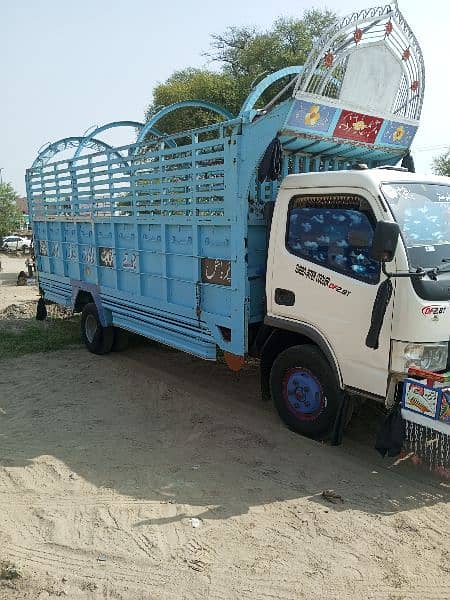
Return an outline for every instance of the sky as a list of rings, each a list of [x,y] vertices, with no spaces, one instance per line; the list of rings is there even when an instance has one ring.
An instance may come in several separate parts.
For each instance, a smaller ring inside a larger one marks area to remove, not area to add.
[[[151,102],[153,86],[167,78],[175,70],[190,66],[207,66],[207,59],[201,54],[209,48],[211,34],[221,32],[230,25],[255,25],[263,29],[268,28],[278,16],[300,17],[306,8],[328,8],[343,16],[350,12],[381,3],[374,0],[313,0],[309,2],[289,0],[228,0],[214,3],[191,0],[154,1],[150,0],[71,0],[0,0],[0,166],[3,181],[10,181],[21,196],[25,193],[24,174],[44,144],[68,136],[77,136],[94,126],[117,120],[143,120],[145,108]],[[420,128],[412,147],[417,171],[430,173],[431,157],[446,150],[450,144],[450,119],[446,113],[450,95],[448,24],[450,20],[450,3],[446,0],[399,0],[399,7],[422,46],[426,69],[426,88]],[[116,138],[102,138],[110,143],[131,143],[133,130],[115,131]]]

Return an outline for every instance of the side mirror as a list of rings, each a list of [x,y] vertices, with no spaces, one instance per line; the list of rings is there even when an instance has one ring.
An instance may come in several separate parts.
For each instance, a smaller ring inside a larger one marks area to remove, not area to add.
[[[397,246],[400,230],[398,224],[394,222],[380,221],[377,224],[374,234],[372,243],[371,254],[374,259],[383,262],[390,262],[393,260]]]

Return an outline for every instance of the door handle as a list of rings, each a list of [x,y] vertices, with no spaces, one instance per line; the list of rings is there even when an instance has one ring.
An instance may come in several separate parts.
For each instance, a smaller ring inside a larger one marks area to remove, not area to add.
[[[280,305],[291,306],[295,305],[295,295],[292,291],[280,288],[275,288],[275,303]]]

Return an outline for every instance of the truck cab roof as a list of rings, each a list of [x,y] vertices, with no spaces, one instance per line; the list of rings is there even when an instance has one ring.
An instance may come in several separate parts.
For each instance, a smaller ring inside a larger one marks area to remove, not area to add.
[[[381,183],[392,182],[410,182],[431,183],[445,185],[450,185],[450,177],[431,175],[418,174],[391,168],[357,169],[353,169],[336,171],[315,172],[289,175],[282,181],[281,189],[296,189],[330,187],[350,187],[368,189],[377,194]]]

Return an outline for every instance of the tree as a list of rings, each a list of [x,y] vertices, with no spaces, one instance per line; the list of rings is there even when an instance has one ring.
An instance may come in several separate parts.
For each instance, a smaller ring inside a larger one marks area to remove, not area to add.
[[[335,21],[336,15],[328,10],[322,11],[314,9],[305,12],[301,19],[287,18],[282,17],[275,21],[271,29],[265,32],[261,32],[254,28],[244,27],[229,27],[223,35],[212,35],[212,51],[205,54],[211,59],[220,63],[223,71],[231,74],[249,84],[263,73],[269,73],[287,66],[304,64],[315,40]]]
[[[153,92],[153,102],[146,111],[146,121],[163,107],[176,102],[195,99],[209,101],[224,106],[234,113],[239,112],[240,102],[240,96],[236,79],[225,73],[219,73],[204,69],[187,68],[173,73],[166,82],[156,86]],[[192,108],[188,108],[163,117],[157,124],[157,128],[167,132],[180,131],[217,122],[217,116],[213,113]]]
[[[433,158],[432,165],[433,172],[438,175],[450,176],[450,150],[445,153],[439,156]]]
[[[21,212],[16,205],[17,194],[10,183],[0,183],[0,238],[10,233],[21,226],[23,221],[23,217]]]
[[[210,50],[204,54],[211,62],[218,63],[218,70],[188,68],[175,72],[164,82],[157,85],[153,91],[153,103],[146,109],[146,121],[162,107],[175,102],[191,99],[207,100],[218,104],[237,114],[244,100],[257,80],[270,73],[287,66],[304,64],[313,44],[326,28],[336,20],[336,15],[328,10],[323,11],[314,9],[304,12],[302,19],[284,18],[277,19],[268,31],[260,31],[253,27],[230,27],[222,34],[213,34]],[[194,109],[187,109],[165,116],[156,127],[168,133],[210,124],[217,121],[217,117],[211,113]],[[261,98],[260,105],[264,105],[268,98],[278,91],[287,82],[280,82]]]

